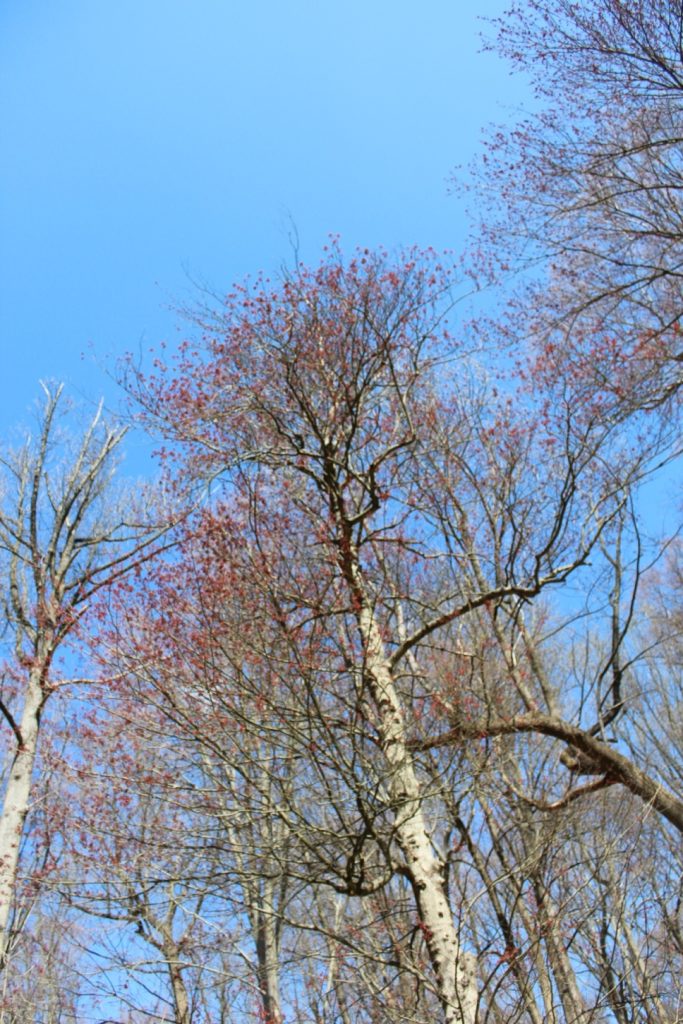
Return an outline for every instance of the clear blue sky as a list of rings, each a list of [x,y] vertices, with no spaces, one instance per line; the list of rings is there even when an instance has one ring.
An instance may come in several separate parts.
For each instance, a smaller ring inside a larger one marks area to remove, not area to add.
[[[524,89],[493,56],[480,54],[478,14],[492,16],[503,10],[502,0],[481,0],[477,10],[458,0],[344,0],[263,0],[249,4],[223,0],[0,0],[0,107],[2,122],[0,165],[0,339],[3,373],[0,433],[27,416],[42,377],[62,380],[91,400],[104,393],[116,405],[115,389],[103,371],[124,351],[174,338],[178,319],[167,307],[193,299],[189,277],[221,290],[255,269],[274,270],[290,257],[290,221],[297,225],[302,259],[315,262],[329,232],[341,234],[343,246],[421,244],[460,249],[464,238],[463,203],[448,195],[448,179],[455,165],[467,162],[480,146],[482,128],[520,100]]]

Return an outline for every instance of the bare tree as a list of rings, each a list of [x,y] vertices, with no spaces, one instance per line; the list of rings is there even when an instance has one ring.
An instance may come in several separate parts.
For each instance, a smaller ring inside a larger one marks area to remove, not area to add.
[[[62,389],[44,387],[45,399],[37,436],[29,435],[19,452],[2,454],[3,504],[0,513],[0,552],[6,577],[2,597],[5,620],[4,637],[8,652],[3,667],[3,687],[0,702],[8,758],[0,816],[0,968],[4,963],[23,921],[15,901],[21,844],[31,805],[31,795],[47,701],[71,681],[57,660],[57,652],[78,635],[79,628],[96,595],[150,555],[151,528],[141,523],[132,505],[124,509],[114,498],[110,480],[125,430],[105,424],[99,409],[79,441],[72,447],[60,433],[58,418]]]
[[[577,390],[590,386],[612,409],[671,407],[681,383],[681,277],[683,250],[683,167],[680,156],[683,133],[683,84],[680,43],[683,14],[678,2],[606,0],[527,0],[515,3],[492,27],[495,36],[491,46],[530,79],[536,94],[534,109],[513,128],[495,132],[476,174],[477,215],[489,260],[499,268],[533,266],[529,284],[514,297],[504,329],[511,339],[535,337],[539,371]]]

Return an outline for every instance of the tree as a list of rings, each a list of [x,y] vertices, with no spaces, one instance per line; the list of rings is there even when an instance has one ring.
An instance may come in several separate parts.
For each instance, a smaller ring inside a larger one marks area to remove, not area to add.
[[[29,813],[41,732],[46,726],[46,704],[75,681],[68,672],[72,654],[62,666],[57,654],[76,638],[96,595],[151,554],[150,543],[154,534],[130,506],[126,511],[113,500],[111,477],[124,430],[104,424],[99,409],[81,439],[71,450],[59,433],[58,418],[62,389],[44,387],[45,401],[37,437],[30,436],[18,453],[5,453],[0,461],[4,474],[3,506],[0,512],[0,548],[5,576],[3,603],[7,655],[3,665],[3,684],[0,702],[8,760],[0,816],[0,969],[5,965],[12,943],[24,923],[16,901],[20,851]]]
[[[82,925],[92,933],[97,956],[87,995],[106,999],[106,1006],[126,1007],[142,1014],[170,1014],[177,1024],[222,1020],[221,1003],[233,1007],[235,1020],[243,1003],[254,1006],[253,990],[259,971],[244,984],[249,932],[242,920],[250,912],[249,887],[258,886],[257,856],[247,836],[238,844],[233,834],[247,814],[236,801],[221,800],[228,772],[213,782],[206,763],[218,721],[196,706],[190,723],[181,716],[192,705],[177,679],[185,674],[178,658],[165,690],[174,703],[160,708],[162,694],[129,671],[100,692],[95,687],[93,706],[81,716],[86,720],[74,742],[78,746],[68,776],[68,825],[63,857],[50,883],[60,893],[66,912],[80,914]],[[206,730],[206,744],[198,743],[193,730]],[[153,662],[149,650],[145,661],[151,670]],[[271,1010],[266,1019],[277,1019]],[[239,860],[248,862],[244,871]]]
[[[536,109],[513,129],[496,132],[476,176],[475,192],[487,255],[494,266],[534,266],[534,272],[513,301],[505,329],[511,338],[534,337],[538,354],[538,370],[566,387],[593,388],[612,409],[669,408],[677,402],[681,379],[681,260],[683,253],[681,134],[683,126],[683,85],[680,43],[683,14],[679,4],[665,0],[581,0],[530,0],[514,4],[493,26],[498,35],[490,45],[530,78],[537,100]]]
[[[213,608],[209,634],[218,642],[193,685],[193,698],[221,708],[226,726],[265,741],[273,756],[271,812],[291,831],[288,870],[369,906],[376,893],[388,894],[400,877],[406,882],[428,969],[411,966],[450,1022],[473,1022],[477,1013],[477,974],[466,907],[453,904],[448,825],[438,809],[446,798],[442,778],[458,793],[466,792],[471,770],[458,754],[464,743],[531,734],[558,738],[589,758],[603,788],[620,781],[683,830],[683,805],[610,743],[603,730],[617,712],[623,643],[623,597],[613,583],[615,638],[596,674],[612,686],[593,685],[595,724],[573,722],[574,682],[551,686],[527,610],[571,579],[618,576],[618,539],[631,490],[658,449],[623,446],[614,420],[572,396],[552,407],[507,383],[503,396],[486,387],[483,368],[442,324],[449,280],[433,255],[412,254],[401,263],[365,250],[347,263],[334,248],[317,270],[299,269],[280,286],[238,291],[202,323],[203,339],[185,345],[177,366],[131,382],[151,422],[173,440],[182,478],[222,480],[223,491],[198,518],[194,559],[203,618]],[[168,652],[197,651],[196,630],[175,619],[169,632],[157,618]],[[294,791],[283,786],[280,767],[294,757],[300,782]],[[598,786],[566,788],[560,803],[566,807]],[[556,945],[553,969],[570,976]]]

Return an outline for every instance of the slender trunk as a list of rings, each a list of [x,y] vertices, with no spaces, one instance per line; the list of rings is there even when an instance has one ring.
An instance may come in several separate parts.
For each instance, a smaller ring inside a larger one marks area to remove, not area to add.
[[[336,945],[332,939],[328,936],[328,950],[329,964],[328,975],[325,987],[325,996],[329,997],[333,993],[337,1004],[339,1017],[342,1024],[352,1024],[352,1019],[349,1010],[344,990],[344,984],[340,973],[338,951]],[[338,901],[335,914],[334,929],[336,931],[344,912],[345,907]]]
[[[630,961],[635,974],[638,979],[642,1003],[647,1009],[649,1024],[666,1024],[667,1018],[667,1012],[658,995],[654,984],[641,955],[637,942],[628,923],[626,916],[621,926],[630,956]]]
[[[551,980],[539,944],[535,941],[536,925],[530,913],[526,910],[520,886],[517,891],[514,905],[528,938],[528,954],[532,960],[536,971],[538,987],[542,997],[546,1024],[559,1024],[555,1010]],[[509,878],[511,882],[517,878],[516,864],[510,862],[504,851],[500,833],[492,811],[486,800],[481,800],[493,847],[503,870],[503,877]],[[532,978],[528,979],[533,987]]]
[[[258,830],[252,843],[244,845],[232,823],[229,805],[224,804],[221,817],[235,857],[245,897],[245,907],[249,921],[256,954],[255,977],[261,1003],[265,1024],[281,1024],[283,1019],[280,992],[280,964],[279,960],[281,915],[281,908],[285,899],[286,879],[280,870],[278,858],[272,854],[280,842],[273,830],[277,828],[275,808],[270,790],[272,779],[265,759],[258,789],[266,797],[267,803],[260,816],[257,808],[251,806],[253,827]],[[239,804],[240,797],[234,788],[235,770],[231,765],[226,771],[233,797]],[[263,864],[254,850],[268,851]]]
[[[187,991],[182,974],[177,944],[165,935],[162,944],[162,952],[168,968],[170,984],[174,1003],[175,1015],[175,1024],[191,1024],[191,1018]]]
[[[191,1016],[188,995],[182,971],[183,965],[179,941],[174,938],[174,919],[178,906],[175,897],[176,880],[169,880],[167,888],[168,898],[168,906],[164,919],[158,918],[151,909],[149,902],[137,895],[144,886],[140,877],[134,879],[134,884],[129,884],[130,899],[135,911],[138,932],[144,940],[161,953],[168,975],[175,1013],[175,1024],[191,1024]]]
[[[560,921],[559,911],[545,888],[537,878],[531,878],[538,909],[539,925],[544,938],[550,964],[556,984],[562,1007],[565,1024],[575,1024],[586,1018],[586,1006],[579,992],[575,974],[559,933]]]
[[[17,747],[6,788],[0,820],[0,970],[5,966],[10,944],[9,922],[15,899],[20,847],[30,802],[31,785],[38,744],[41,712],[46,697],[41,686],[42,669],[36,668],[30,673],[20,725],[21,743]]]
[[[598,963],[602,969],[600,980],[610,1009],[618,1024],[630,1024],[629,1018],[621,992],[620,980],[616,974],[612,962],[613,954],[608,950],[609,928],[609,915],[607,910],[603,905],[602,910],[602,919],[599,926],[596,947],[599,951]]]
[[[274,885],[271,880],[266,879],[263,884],[264,888],[263,897],[254,915],[254,925],[257,960],[257,981],[263,1007],[265,1024],[282,1024],[282,1016],[279,986],[279,950],[277,921],[272,892]]]
[[[423,815],[420,789],[411,755],[406,744],[404,717],[377,622],[370,604],[365,597],[357,572],[353,587],[361,602],[358,619],[366,654],[366,673],[379,716],[379,729],[383,751],[389,767],[388,789],[392,805],[397,808],[395,823],[396,837],[407,861],[408,873],[415,897],[422,929],[436,981],[437,992],[442,1005],[445,1024],[474,1024],[477,1006],[476,976],[474,958],[462,950],[445,890],[444,863],[435,853]]]
[[[497,892],[496,882],[489,869],[488,862],[475,842],[465,822],[458,815],[456,825],[470,853],[475,867],[481,878],[501,931],[505,946],[511,955],[510,970],[516,981],[525,1010],[531,1024],[543,1024],[543,1017],[534,1000],[533,986],[527,967],[523,962],[516,949],[512,921],[506,912]],[[546,1005],[546,1024],[554,1024],[547,1016],[548,1007],[552,1005],[549,1001]],[[492,832],[492,841],[495,850],[496,846],[495,837]]]
[[[158,921],[148,908],[145,917],[151,929],[156,929],[159,937],[155,937],[152,931],[141,933],[151,945],[161,952],[168,971],[169,980],[175,1012],[175,1024],[191,1024],[191,1017],[189,1005],[189,1000],[182,972],[180,952],[179,946],[173,936],[173,919],[175,912],[175,904],[171,902],[165,922]],[[172,882],[169,887],[171,895],[174,887]]]

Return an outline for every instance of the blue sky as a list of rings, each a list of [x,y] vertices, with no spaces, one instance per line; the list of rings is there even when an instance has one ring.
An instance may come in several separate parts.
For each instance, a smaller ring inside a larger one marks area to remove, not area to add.
[[[493,56],[479,53],[481,24],[471,6],[447,0],[377,0],[329,2],[266,0],[248,5],[227,0],[0,0],[0,107],[3,127],[0,160],[0,331],[4,371],[0,434],[26,417],[38,394],[38,378],[63,380],[88,402],[104,394],[113,407],[119,400],[106,371],[121,353],[177,337],[178,316],[168,307],[192,302],[194,279],[220,291],[256,269],[274,270],[291,257],[290,233],[295,224],[303,260],[315,261],[329,233],[341,234],[343,246],[421,244],[460,251],[466,234],[462,202],[447,193],[454,166],[465,163],[479,150],[483,126],[504,117],[523,97],[524,89]],[[481,0],[476,14],[494,16],[505,6],[497,0]]]

